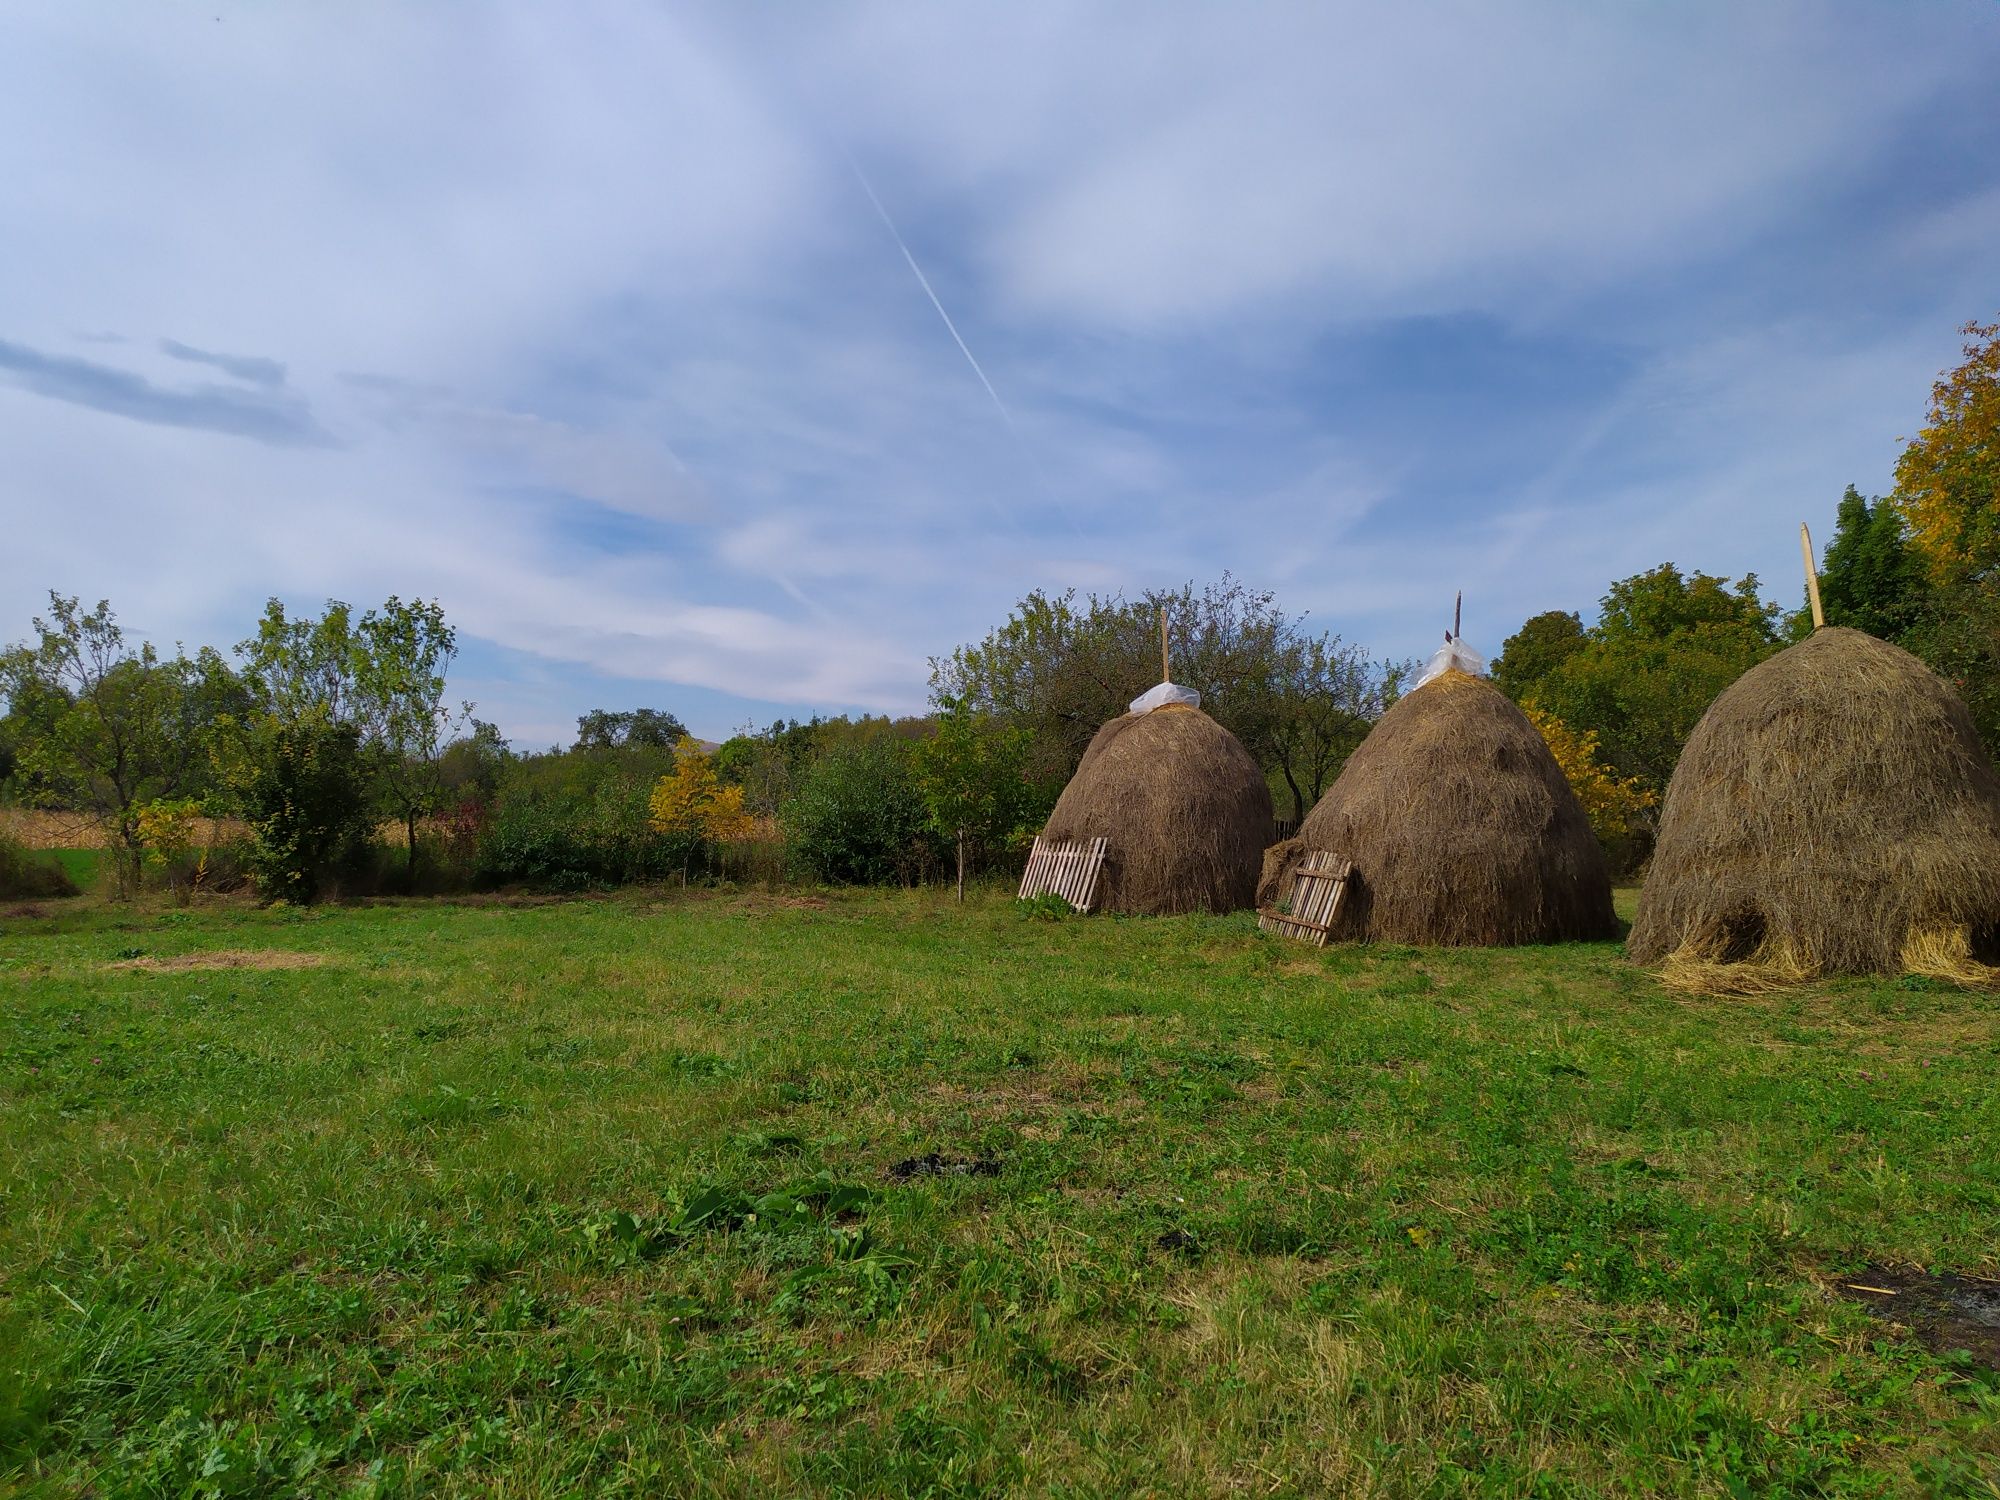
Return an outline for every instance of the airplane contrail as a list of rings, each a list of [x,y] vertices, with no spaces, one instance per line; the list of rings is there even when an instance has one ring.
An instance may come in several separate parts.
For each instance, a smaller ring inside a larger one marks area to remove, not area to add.
[[[1081,538],[1084,534],[1068,501],[1060,499],[1010,411],[957,328],[857,160],[850,151],[843,150],[847,163],[919,284],[994,405],[1037,488],[1054,503],[1072,533]],[[1018,516],[1002,511],[1017,521]]]
[[[1018,437],[1019,433],[1009,410],[958,330],[858,162],[849,154],[848,163],[876,212],[896,243],[910,269],[1010,430]]]

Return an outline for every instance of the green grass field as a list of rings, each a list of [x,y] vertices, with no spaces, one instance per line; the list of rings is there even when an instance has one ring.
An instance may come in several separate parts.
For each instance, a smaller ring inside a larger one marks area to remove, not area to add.
[[[81,849],[65,848],[46,851],[47,857],[59,865],[80,890],[89,892],[101,886],[109,872],[110,852],[100,848]]]
[[[934,894],[805,898],[702,895],[550,903],[128,913],[77,903],[0,921],[0,1489],[52,1494],[954,1494],[2000,1495],[2000,1373],[1872,1317],[1843,1288],[1883,1266],[2000,1272],[2000,1001],[1916,982],[1852,983],[1749,1002],[1674,997],[1606,946],[1514,951],[1310,950],[1261,936],[1248,918],[1046,921],[990,894],[959,910]]]

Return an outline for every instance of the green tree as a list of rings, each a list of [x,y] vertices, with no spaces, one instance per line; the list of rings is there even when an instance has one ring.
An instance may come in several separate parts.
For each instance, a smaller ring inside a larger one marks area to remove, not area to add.
[[[1395,671],[1370,662],[1361,648],[1344,645],[1337,635],[1311,633],[1288,626],[1280,638],[1275,671],[1268,680],[1269,700],[1259,715],[1266,766],[1274,767],[1291,798],[1293,819],[1298,822],[1315,805],[1391,700]]]
[[[356,725],[336,721],[322,702],[286,714],[254,713],[229,743],[225,758],[235,802],[251,833],[251,864],[260,890],[271,899],[300,903],[318,898],[330,880],[352,866],[370,834],[365,755]]]
[[[19,739],[24,727],[14,713],[10,711],[0,715],[0,798],[4,798],[12,789],[19,766]],[[0,697],[4,697],[4,686],[0,686]]]
[[[462,734],[447,745],[440,758],[440,774],[447,797],[461,803],[471,803],[480,808],[490,805],[496,796],[507,766],[515,758],[508,742],[495,725],[474,718],[469,721],[469,733]]]
[[[367,841],[373,766],[363,742],[364,692],[358,669],[361,647],[351,606],[331,599],[318,617],[290,615],[282,601],[271,597],[253,635],[235,647],[252,702],[224,746],[222,762],[234,800],[251,833],[251,863],[260,891],[270,899],[300,902],[315,899],[334,875],[354,865]]]
[[[984,639],[931,662],[933,703],[957,702],[1025,730],[1030,781],[1060,783],[1072,772],[1098,728],[1161,678],[1159,615],[1166,612],[1173,681],[1201,693],[1203,709],[1232,732],[1269,775],[1284,778],[1296,802],[1338,766],[1351,744],[1355,718],[1377,715],[1394,690],[1392,674],[1334,636],[1316,634],[1278,608],[1272,595],[1225,575],[1218,583],[1147,592],[1135,599],[1032,592]]]
[[[962,700],[952,699],[941,705],[932,737],[917,743],[913,753],[914,772],[933,830],[954,843],[957,899],[962,901],[968,856],[973,850],[1001,845],[1016,833],[1041,802],[1025,776],[1028,741],[1025,730],[974,710]]]
[[[244,742],[245,751],[308,758],[310,770],[263,767],[266,784],[279,785],[291,776],[329,801],[325,809],[300,808],[297,815],[315,827],[340,822],[335,811],[357,796],[403,825],[406,840],[405,879],[414,880],[420,847],[419,826],[441,808],[448,789],[443,756],[455,730],[470,719],[471,703],[450,707],[445,700],[447,674],[456,654],[456,635],[438,603],[394,597],[357,618],[349,604],[331,599],[317,618],[290,616],[281,600],[269,599],[255,635],[236,647],[254,698],[253,717],[296,727],[293,734],[251,734]],[[267,828],[275,842],[264,866],[271,869],[281,850],[316,848],[317,835],[284,833],[267,817],[253,826]],[[320,742],[336,731],[350,731],[357,753],[351,756]],[[356,787],[336,793],[331,777],[352,775]],[[237,785],[250,785],[242,768],[237,767]]]
[[[1988,752],[2000,754],[2000,323],[1966,323],[1962,364],[1942,374],[1933,386],[1925,425],[1899,458],[1889,504],[1874,504],[1868,536],[1888,530],[1880,512],[1892,509],[1907,528],[1908,548],[1924,561],[1925,583],[1898,591],[1901,569],[1892,557],[1873,570],[1888,577],[1887,591],[1895,607],[1876,616],[1895,631],[1879,631],[1911,650],[1954,686],[1965,700]],[[1837,618],[1829,601],[1828,620]]]
[[[448,670],[456,655],[456,635],[437,602],[403,601],[392,595],[380,609],[364,615],[353,635],[355,700],[365,744],[375,752],[374,785],[380,805],[402,823],[406,834],[406,879],[415,882],[420,823],[440,810],[446,791],[441,758],[454,730],[471,718],[471,703],[450,707],[445,700]]]
[[[328,723],[358,725],[361,714],[356,664],[360,648],[349,604],[331,599],[318,619],[289,616],[282,601],[271,597],[258,624],[256,634],[235,647],[245,679],[255,698],[257,712],[284,719],[301,719],[314,713]]]
[[[139,812],[153,800],[205,795],[213,789],[210,744],[219,722],[240,706],[242,684],[214,651],[163,658],[149,642],[130,645],[106,601],[86,612],[76,598],[50,593],[50,617],[33,620],[35,639],[0,655],[0,692],[7,700],[18,779],[31,797],[90,814],[97,821],[114,853],[119,892],[128,896],[139,889],[145,846]]]
[[[1914,653],[1953,687],[1966,703],[1988,755],[2000,760],[2000,578],[1962,576],[1929,590],[1923,612],[1897,643]]]
[[[669,712],[647,709],[618,712],[596,709],[578,717],[578,737],[573,748],[581,750],[602,750],[641,747],[672,750],[690,733],[677,717]]]
[[[1923,556],[1910,541],[1901,515],[1894,505],[1879,499],[1871,502],[1850,484],[1838,508],[1835,533],[1825,549],[1819,569],[1819,587],[1826,624],[1856,628],[1886,640],[1899,641],[1926,615],[1934,590]],[[1790,634],[1798,639],[1810,631],[1810,611],[1803,606],[1790,620]]]
[[[1580,617],[1575,612],[1550,611],[1529,618],[1519,631],[1505,640],[1501,652],[1490,667],[1495,686],[1517,702],[1526,700],[1537,686],[1587,643]]]
[[[961,703],[1022,728],[1027,735],[1031,774],[1041,779],[1063,780],[1074,768],[1097,728],[1159,677],[1156,646],[1149,665],[1118,638],[1117,605],[1093,597],[1079,605],[1074,589],[1053,597],[1037,589],[1023,598],[1004,623],[978,643],[957,648],[949,657],[931,660],[932,701]]]
[[[1696,572],[1684,575],[1670,563],[1613,584],[1582,644],[1527,692],[1527,699],[1579,733],[1595,734],[1601,753],[1620,779],[1636,780],[1644,792],[1661,796],[1687,737],[1717,695],[1751,666],[1778,649],[1777,606],[1761,601],[1753,574],[1732,585],[1726,578]]]

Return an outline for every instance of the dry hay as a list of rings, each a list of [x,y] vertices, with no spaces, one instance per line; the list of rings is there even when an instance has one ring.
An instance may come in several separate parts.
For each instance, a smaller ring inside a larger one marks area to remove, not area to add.
[[[1139,914],[1234,911],[1252,905],[1261,856],[1274,824],[1270,793],[1261,769],[1233,735],[1199,709],[1173,704],[1144,714],[1119,716],[1099,729],[1053,811],[1043,833],[1055,841],[1104,837],[1108,842],[1094,909]]]
[[[1708,993],[1755,993],[1833,974],[1919,973],[1967,983],[1992,982],[2000,952],[2000,785],[1959,696],[1910,653],[1859,631],[1830,626],[1749,671],[1715,701],[1690,737],[1667,790],[1658,839],[1627,951],[1641,963],[1662,964],[1666,983]]]
[[[319,967],[326,962],[325,955],[285,950],[217,950],[162,958],[139,957],[112,963],[106,967],[116,970],[133,970],[151,973],[169,973],[208,970],[286,970]]]
[[[108,847],[110,843],[104,824],[90,814],[69,811],[19,808],[0,808],[0,833],[31,849],[94,849]],[[248,826],[239,819],[198,817],[190,824],[195,847],[210,847],[248,836]]]
[[[1610,938],[1617,934],[1607,862],[1586,816],[1545,743],[1521,709],[1487,682],[1452,670],[1401,698],[1372,730],[1293,838],[1267,852],[1258,904],[1272,907],[1289,892],[1292,875],[1308,850],[1328,850],[1351,860],[1355,869],[1331,937],[1431,946],[1493,946]]]

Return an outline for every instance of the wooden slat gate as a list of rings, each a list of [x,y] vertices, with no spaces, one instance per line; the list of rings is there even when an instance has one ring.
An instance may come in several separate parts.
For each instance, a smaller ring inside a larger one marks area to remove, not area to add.
[[[1338,914],[1352,870],[1351,862],[1329,851],[1310,851],[1295,873],[1289,898],[1284,902],[1285,910],[1260,909],[1259,928],[1324,947]]]
[[[1051,892],[1061,896],[1080,913],[1091,911],[1108,842],[1103,836],[1087,840],[1057,841],[1038,836],[1034,843],[1018,894],[1021,900]]]

